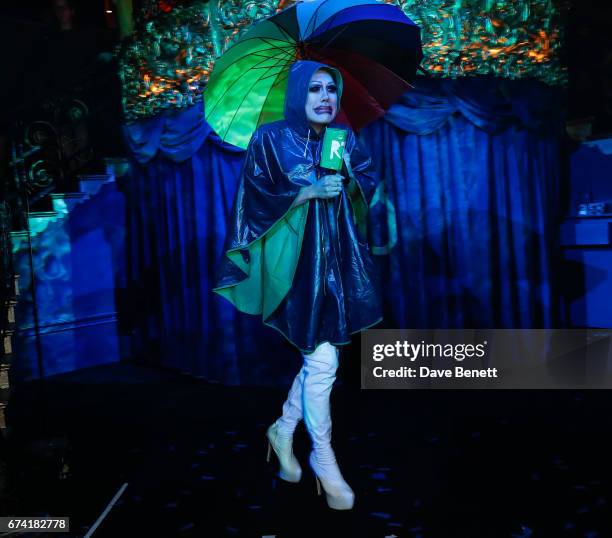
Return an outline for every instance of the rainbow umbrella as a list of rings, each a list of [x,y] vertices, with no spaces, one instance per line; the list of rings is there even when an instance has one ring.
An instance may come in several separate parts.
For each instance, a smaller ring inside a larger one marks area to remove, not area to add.
[[[208,122],[222,139],[236,146],[246,148],[253,132],[259,125],[283,118],[284,99],[289,69],[292,63],[299,59],[315,60],[339,68],[344,80],[342,109],[337,121],[346,123],[356,130],[379,117],[404,93],[411,87],[408,81],[412,79],[422,58],[420,30],[397,6],[373,0],[318,0],[311,2],[300,2],[274,15],[255,24],[244,34],[217,60],[205,90],[205,115]]]

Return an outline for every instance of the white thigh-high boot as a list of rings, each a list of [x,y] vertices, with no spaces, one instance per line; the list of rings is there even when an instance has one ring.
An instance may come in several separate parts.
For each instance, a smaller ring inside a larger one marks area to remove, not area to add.
[[[302,403],[302,391],[304,375],[304,367],[302,367],[296,376],[291,387],[286,400],[283,405],[282,411],[282,415],[276,422],[278,429],[278,435],[285,437],[292,437],[299,422],[303,418]]]
[[[302,405],[305,424],[312,440],[313,448],[309,459],[310,465],[316,475],[318,493],[321,494],[320,485],[325,490],[328,506],[333,509],[342,510],[352,509],[354,502],[354,493],[344,479],[338,467],[331,443],[331,433],[332,429],[330,409],[330,393],[336,377],[336,372],[338,365],[338,348],[326,342],[319,345],[313,353],[304,355],[304,373],[302,393]]]
[[[302,389],[304,374],[304,368],[302,367],[296,376],[289,392],[288,397],[283,406],[283,414],[275,423],[271,425],[267,431],[268,447],[267,460],[269,461],[271,453],[272,448],[277,455],[280,464],[279,477],[290,482],[299,482],[302,471],[292,449],[293,434],[297,425],[302,418]]]

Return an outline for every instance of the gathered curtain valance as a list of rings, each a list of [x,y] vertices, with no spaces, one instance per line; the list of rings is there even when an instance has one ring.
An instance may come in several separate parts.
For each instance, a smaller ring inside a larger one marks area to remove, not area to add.
[[[537,81],[511,81],[503,79],[482,77],[472,79],[448,80],[418,78],[414,89],[407,93],[388,111],[382,120],[409,134],[427,135],[435,132],[447,123],[453,114],[460,114],[477,127],[491,134],[500,132],[512,124],[532,130],[541,130],[551,124],[551,117],[559,115],[560,93]],[[242,149],[223,142],[213,131],[205,119],[202,105],[198,104],[179,112],[169,111],[153,118],[125,125],[123,129],[127,146],[133,157],[141,164],[148,162],[158,154],[175,162],[180,162],[190,158],[207,140],[227,151],[242,153]]]

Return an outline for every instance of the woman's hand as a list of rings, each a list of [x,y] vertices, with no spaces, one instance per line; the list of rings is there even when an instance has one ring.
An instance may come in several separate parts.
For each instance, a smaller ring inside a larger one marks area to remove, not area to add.
[[[330,199],[339,195],[343,187],[343,176],[339,174],[325,175],[316,183],[306,187],[302,187],[292,205],[294,207],[314,198]]]
[[[343,176],[339,174],[325,175],[316,183],[310,186],[312,197],[315,198],[331,199],[339,195],[343,187]]]

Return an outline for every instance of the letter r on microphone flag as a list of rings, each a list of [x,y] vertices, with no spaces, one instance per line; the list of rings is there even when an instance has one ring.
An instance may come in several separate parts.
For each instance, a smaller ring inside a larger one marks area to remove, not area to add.
[[[341,169],[343,161],[343,156],[347,135],[347,131],[343,129],[333,128],[327,128],[325,131],[320,166],[327,169],[338,171]]]

